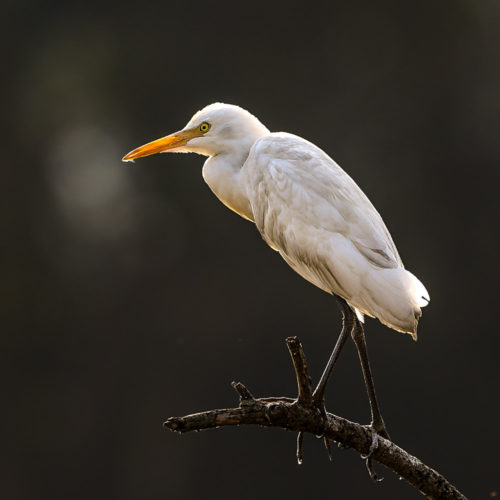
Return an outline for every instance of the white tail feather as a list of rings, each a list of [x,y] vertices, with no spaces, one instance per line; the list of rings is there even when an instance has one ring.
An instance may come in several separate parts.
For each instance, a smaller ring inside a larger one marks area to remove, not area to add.
[[[411,273],[400,266],[399,268],[373,270],[365,279],[362,296],[354,298],[351,303],[363,313],[377,317],[381,322],[394,329],[411,335],[416,341],[418,320],[421,315],[421,308],[428,304],[430,300],[429,295],[423,284]]]

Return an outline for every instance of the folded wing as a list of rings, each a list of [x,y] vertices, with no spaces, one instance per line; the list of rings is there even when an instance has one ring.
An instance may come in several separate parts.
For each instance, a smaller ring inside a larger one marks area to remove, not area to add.
[[[255,143],[242,170],[246,180],[247,192],[256,225],[266,242],[281,254],[285,261],[303,277],[325,291],[339,295],[359,311],[378,318],[390,327],[415,335],[418,318],[421,313],[419,305],[425,302],[419,295],[425,294],[428,302],[428,296],[422,284],[410,273],[405,270],[393,241],[381,217],[366,196],[351,178],[329,157],[320,148],[301,138],[287,133],[274,133],[264,136]]]

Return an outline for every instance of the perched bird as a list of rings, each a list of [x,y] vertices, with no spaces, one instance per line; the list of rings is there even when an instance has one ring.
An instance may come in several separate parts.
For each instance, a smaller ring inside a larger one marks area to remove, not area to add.
[[[429,296],[423,284],[405,268],[383,220],[366,196],[348,174],[317,146],[298,136],[282,132],[272,133],[254,116],[240,107],[221,103],[214,103],[197,112],[182,130],[134,149],[124,157],[123,162],[158,153],[169,152],[194,152],[208,157],[203,167],[203,178],[220,201],[244,218],[254,222],[266,243],[280,254],[298,274],[321,289],[335,296],[340,304],[343,317],[343,328],[313,396],[315,402],[324,410],[324,397],[327,381],[346,339],[351,335],[357,348],[370,402],[374,435],[388,436],[376,397],[367,354],[363,325],[365,315],[377,318],[392,329],[411,334],[416,341],[418,320],[421,315],[421,308],[429,303]]]

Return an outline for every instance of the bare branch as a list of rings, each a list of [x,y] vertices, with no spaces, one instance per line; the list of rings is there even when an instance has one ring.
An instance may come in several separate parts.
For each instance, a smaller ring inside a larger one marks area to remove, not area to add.
[[[288,338],[287,343],[295,368],[300,398],[295,399],[283,397],[255,398],[242,383],[233,382],[232,385],[240,396],[240,406],[236,408],[217,409],[180,417],[171,417],[163,424],[170,430],[181,433],[196,431],[222,426],[241,425],[256,425],[282,428],[299,433],[297,444],[297,458],[300,464],[302,457],[302,437],[305,432],[324,437],[325,445],[333,441],[344,447],[352,448],[365,456],[371,452],[370,459],[379,462],[407,481],[430,499],[467,499],[459,491],[440,474],[392,442],[379,436],[376,449],[372,449],[373,437],[370,427],[355,423],[330,413],[325,414],[313,403],[311,395],[311,385],[302,348],[297,338]]]
[[[292,358],[297,380],[298,392],[298,402],[302,404],[308,405],[312,404],[312,394],[311,379],[308,372],[306,360],[301,343],[297,337],[287,337],[286,343]]]
[[[240,398],[240,404],[245,401],[254,401],[255,399],[254,397],[242,383],[233,381],[231,385],[236,391],[239,394]]]

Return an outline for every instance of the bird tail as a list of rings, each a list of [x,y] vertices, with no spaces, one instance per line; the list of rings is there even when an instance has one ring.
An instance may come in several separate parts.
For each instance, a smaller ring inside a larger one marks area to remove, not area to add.
[[[403,268],[393,268],[391,269],[381,269],[371,273],[367,281],[368,288],[375,292],[370,294],[370,307],[366,310],[361,307],[361,311],[376,317],[384,324],[400,332],[411,334],[414,340],[417,340],[417,329],[418,321],[422,313],[421,308],[427,305],[430,300],[429,294],[423,284],[411,273]]]

